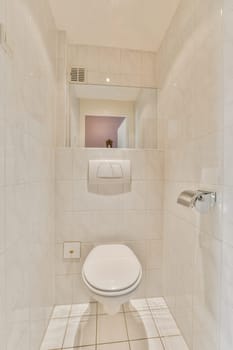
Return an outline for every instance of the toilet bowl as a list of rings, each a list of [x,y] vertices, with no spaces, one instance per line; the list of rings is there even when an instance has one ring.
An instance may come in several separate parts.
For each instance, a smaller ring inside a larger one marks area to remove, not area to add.
[[[115,314],[120,310],[120,306],[132,298],[141,281],[142,275],[142,270],[141,265],[138,259],[131,249],[125,245],[121,244],[106,244],[94,247],[87,257],[83,265],[82,272],[82,279],[90,294],[94,299],[103,304],[105,311],[109,314]]]

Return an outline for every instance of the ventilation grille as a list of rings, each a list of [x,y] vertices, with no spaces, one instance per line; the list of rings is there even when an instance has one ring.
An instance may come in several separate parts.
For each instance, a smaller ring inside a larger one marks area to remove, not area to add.
[[[71,70],[70,74],[70,78],[71,82],[73,82],[84,83],[86,79],[86,72],[85,68],[79,67],[72,67]]]

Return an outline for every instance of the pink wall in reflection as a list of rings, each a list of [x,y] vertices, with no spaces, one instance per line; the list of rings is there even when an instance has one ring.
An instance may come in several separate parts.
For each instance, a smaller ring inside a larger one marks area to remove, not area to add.
[[[117,146],[117,131],[119,127],[125,118],[123,117],[102,117],[90,116],[86,116],[85,121],[85,147],[106,147],[106,140],[109,139],[113,140],[113,147],[116,148]]]

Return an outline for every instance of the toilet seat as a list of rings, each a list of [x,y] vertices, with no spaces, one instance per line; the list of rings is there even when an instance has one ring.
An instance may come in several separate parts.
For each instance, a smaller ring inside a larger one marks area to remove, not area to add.
[[[119,244],[112,245],[101,245],[94,248],[89,254],[83,266],[82,275],[84,282],[88,287],[92,291],[96,294],[104,296],[118,296],[127,294],[136,289],[141,280],[142,274],[141,265],[134,253],[127,246]]]

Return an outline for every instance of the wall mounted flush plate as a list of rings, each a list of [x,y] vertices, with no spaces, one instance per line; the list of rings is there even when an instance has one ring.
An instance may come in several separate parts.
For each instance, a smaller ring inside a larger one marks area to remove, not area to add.
[[[63,258],[66,259],[80,259],[81,253],[81,243],[79,242],[64,242],[63,247]]]

